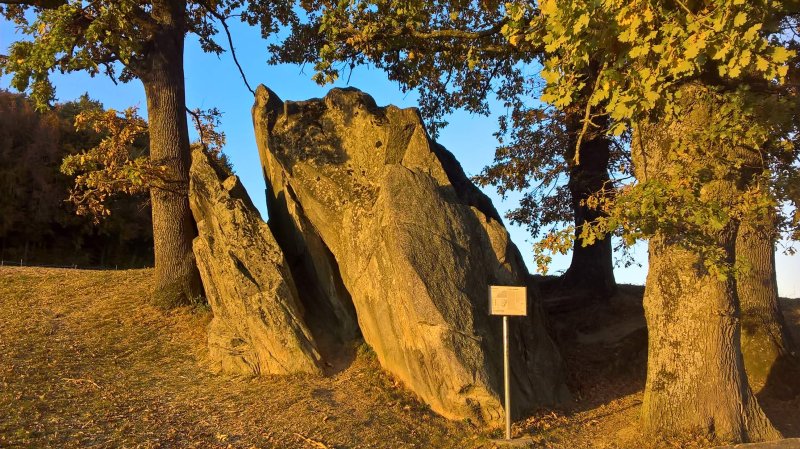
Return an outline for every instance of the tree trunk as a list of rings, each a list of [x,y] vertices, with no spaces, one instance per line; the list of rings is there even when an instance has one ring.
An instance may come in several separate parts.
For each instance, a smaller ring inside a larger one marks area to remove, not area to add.
[[[737,235],[736,248],[736,255],[740,268],[736,278],[742,313],[742,325],[741,341],[746,371],[750,382],[755,391],[761,391],[778,394],[785,393],[795,387],[800,377],[794,343],[785,324],[778,300],[775,266],[774,226],[768,218],[761,223],[743,222]]]
[[[735,279],[731,276],[721,278],[706,269],[703,253],[686,244],[690,227],[657,232],[649,243],[649,266],[644,299],[645,314],[648,330],[648,355],[647,376],[641,416],[643,431],[652,435],[673,438],[700,433],[728,442],[742,442],[766,440],[780,437],[761,409],[748,383],[740,343],[740,310]],[[684,89],[683,96],[689,102],[682,120],[666,125],[644,125],[637,128],[632,147],[635,174],[640,182],[657,181],[669,186],[686,180],[681,172],[692,168],[690,164],[698,164],[697,170],[704,170],[708,165],[703,148],[696,147],[692,135],[700,135],[713,118],[714,105],[703,99],[703,90]],[[707,201],[712,198],[732,204],[741,192],[744,176],[729,165],[726,172],[715,172],[698,194]],[[738,222],[731,221],[715,234],[704,234],[706,244],[723,254],[725,263],[734,263]],[[736,149],[732,148],[721,159],[734,159]],[[681,147],[680,155],[675,149],[676,141]]]
[[[192,249],[192,241],[196,234],[196,229],[189,206],[188,191],[190,152],[186,114],[183,60],[185,29],[185,1],[153,1],[152,15],[158,24],[154,37],[147,45],[144,62],[139,74],[145,88],[150,136],[150,157],[157,164],[162,164],[166,167],[164,184],[151,189],[152,214],[156,281],[154,296],[156,303],[168,307],[190,303],[202,297],[202,288]]]
[[[650,240],[649,253],[650,258],[644,302],[648,331],[648,367],[642,414],[643,429],[648,433],[669,436],[701,432],[729,442],[759,441],[779,437],[760,408],[749,386],[740,349],[739,311],[734,279],[721,280],[702,269],[703,262],[700,256],[684,248],[679,240],[660,234]],[[734,245],[734,228],[722,232],[719,243],[732,257]]]
[[[609,177],[608,169],[611,141],[601,132],[589,132],[582,141],[580,148],[580,164],[574,164],[575,148],[582,125],[576,115],[567,117],[567,125],[570,136],[575,136],[570,140],[565,159],[571,164],[568,185],[570,191],[576,232],[570,266],[561,279],[562,288],[581,291],[596,299],[608,299],[616,290],[616,283],[613,270],[613,255],[610,236],[585,246],[579,236],[583,225],[598,218],[602,212],[586,206],[583,202],[592,195],[608,187]],[[605,123],[601,123],[600,129],[605,130]]]

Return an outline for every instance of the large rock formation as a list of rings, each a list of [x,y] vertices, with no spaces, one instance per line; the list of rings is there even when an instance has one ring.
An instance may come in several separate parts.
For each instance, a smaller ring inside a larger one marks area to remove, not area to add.
[[[309,263],[300,267],[306,282],[322,286],[324,307],[346,327],[351,299],[363,337],[371,345],[383,367],[395,375],[437,412],[452,419],[472,418],[496,423],[502,416],[501,319],[488,316],[488,284],[524,285],[527,272],[517,248],[513,244],[490,201],[467,178],[452,154],[429,140],[416,109],[378,108],[371,97],[355,89],[334,89],[323,99],[284,103],[270,90],[260,85],[253,110],[255,130],[268,190],[269,223],[282,247],[307,256]],[[513,390],[516,410],[558,402],[566,396],[559,354],[545,331],[540,308],[532,291],[529,300],[530,317],[512,319]]]
[[[190,186],[190,205],[198,227],[198,236],[193,243],[193,248],[207,297],[214,315],[209,328],[210,355],[216,366],[226,372],[244,374],[285,374],[299,372],[320,373],[320,358],[310,333],[302,319],[303,311],[292,276],[283,255],[268,226],[264,223],[237,177],[223,174],[201,150],[195,150],[192,155]]]

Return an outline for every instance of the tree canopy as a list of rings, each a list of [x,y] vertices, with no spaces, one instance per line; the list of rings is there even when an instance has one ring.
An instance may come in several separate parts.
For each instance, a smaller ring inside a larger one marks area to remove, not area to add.
[[[564,160],[563,149],[568,143],[564,114],[578,115],[580,135],[571,142],[579,149],[582,140],[600,132],[618,136],[610,164],[613,174],[630,184],[630,159],[624,154],[630,131],[638,121],[681,117],[680,85],[698,81],[728,99],[727,119],[702,138],[767,150],[767,139],[777,202],[796,199],[796,183],[791,182],[795,128],[797,2],[726,0],[655,3],[645,1],[559,2],[408,2],[365,0],[355,2],[320,2],[310,4],[311,21],[295,25],[296,31],[277,54],[282,61],[316,63],[318,82],[331,81],[356,64],[370,63],[386,70],[390,79],[400,81],[402,88],[419,90],[422,111],[433,131],[444,124],[441,118],[457,107],[484,114],[493,92],[510,111],[501,118],[500,144],[494,163],[475,179],[484,184],[498,184],[501,192],[528,189],[520,208],[509,214],[513,221],[528,224],[533,234],[554,230],[540,242],[539,249],[567,249],[572,229],[547,226],[568,222],[570,214],[563,176],[570,161]],[[625,243],[648,237],[652,224],[625,228],[620,220],[602,221],[600,225],[582,230],[587,243],[619,228],[626,232]],[[713,210],[716,206],[689,205],[671,221],[711,223],[727,219]],[[611,212],[610,199],[619,197],[616,211],[628,213],[642,198],[615,195],[588,201]],[[581,151],[572,151],[573,163],[580,163]],[[666,211],[653,209],[653,216],[667,217]],[[747,126],[755,120],[764,126]],[[628,225],[639,219],[630,215]],[[677,198],[688,192],[674,191]]]
[[[473,179],[481,184],[496,186],[501,196],[513,191],[524,192],[520,205],[506,216],[513,222],[524,225],[535,238],[557,229],[572,233],[592,212],[585,208],[583,200],[608,181],[608,164],[616,168],[621,155],[616,144],[605,137],[603,130],[591,130],[584,139],[605,148],[608,155],[583,166],[573,165],[570,148],[576,146],[577,107],[557,109],[538,100],[544,83],[536,76],[544,49],[514,45],[503,37],[509,21],[505,14],[505,4],[500,2],[464,1],[431,3],[364,0],[344,3],[319,2],[305,5],[311,11],[309,22],[294,24],[294,32],[275,53],[277,60],[287,62],[315,62],[317,82],[330,82],[358,64],[371,64],[385,70],[390,79],[398,81],[404,90],[414,90],[420,94],[420,109],[432,134],[446,124],[446,116],[458,107],[477,114],[490,114],[490,101],[499,100],[505,111],[499,118],[498,145],[494,163]],[[560,249],[566,250],[573,245],[569,238]],[[582,250],[583,242],[575,242],[576,253]],[[592,254],[588,259],[599,261],[605,257]],[[610,274],[611,257],[609,246],[607,256]],[[546,272],[546,262],[540,266]]]
[[[702,85],[702,90],[718,107],[713,125],[673,139],[674,154],[684,161],[681,183],[665,184],[645,182],[623,188],[607,205],[609,218],[601,218],[598,226],[585,232],[601,234],[622,227],[627,243],[652,236],[656,229],[668,229],[689,236],[703,236],[720,230],[728,220],[752,213],[763,214],[769,209],[798,199],[791,192],[796,185],[798,113],[797,88],[797,6],[786,2],[713,1],[667,4],[647,2],[571,2],[567,4],[546,1],[536,10],[521,4],[509,9],[506,37],[521,46],[545,44],[546,53],[542,75],[546,83],[541,100],[567,108],[589,87],[589,98],[583,114],[583,130],[591,129],[598,118],[608,118],[611,134],[637,129],[639,123],[680,121],[694,102],[682,97],[687,84]],[[747,165],[764,179],[733,204],[724,205],[703,190],[709,174]],[[721,148],[750,149],[759,153],[758,165],[731,157]],[[788,235],[796,235],[797,215],[781,223]],[[683,149],[704,141],[704,154],[690,157]],[[600,69],[588,67],[590,57]]]
[[[13,42],[8,53],[0,59],[0,71],[12,75],[11,86],[20,91],[28,91],[39,108],[44,107],[55,99],[55,91],[48,75],[54,71],[67,72],[84,71],[93,76],[100,74],[108,76],[115,82],[126,82],[143,76],[150,69],[148,56],[153,50],[153,39],[169,25],[152,5],[170,3],[162,1],[122,0],[118,1],[96,0],[91,1],[55,0],[41,1],[0,1],[0,14],[17,25],[18,29],[32,39]],[[219,54],[225,51],[217,38],[222,26],[231,49],[233,44],[227,23],[233,17],[252,25],[259,25],[265,38],[284,25],[297,21],[292,2],[247,2],[243,0],[197,0],[176,3],[185,4],[185,22],[181,27],[183,33],[195,35],[204,51]]]

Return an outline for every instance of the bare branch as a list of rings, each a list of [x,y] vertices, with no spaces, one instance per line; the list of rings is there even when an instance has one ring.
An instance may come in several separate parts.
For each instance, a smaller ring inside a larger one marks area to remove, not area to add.
[[[212,6],[207,5],[204,1],[199,3],[205,8],[207,12],[220,21],[226,34],[233,60],[247,89],[255,96],[255,93],[248,81],[242,67],[239,62],[237,56],[233,42],[232,36],[226,21],[227,17],[223,15]]]
[[[233,60],[238,69],[242,79],[248,90],[255,96],[255,93],[248,81],[244,72],[238,60],[237,56],[230,31],[224,16],[217,14],[215,14],[220,21],[227,36],[232,57]]]

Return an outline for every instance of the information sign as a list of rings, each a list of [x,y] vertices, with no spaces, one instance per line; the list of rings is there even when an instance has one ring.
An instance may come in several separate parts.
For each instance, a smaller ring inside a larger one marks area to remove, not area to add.
[[[503,328],[503,351],[504,373],[505,418],[505,430],[506,440],[511,440],[511,393],[510,374],[509,323],[508,325],[509,316],[527,316],[527,300],[526,287],[510,286],[501,286],[491,285],[489,288],[489,311],[491,315],[501,315]]]
[[[490,286],[490,315],[517,316],[527,316],[527,300],[526,287],[508,286]]]

